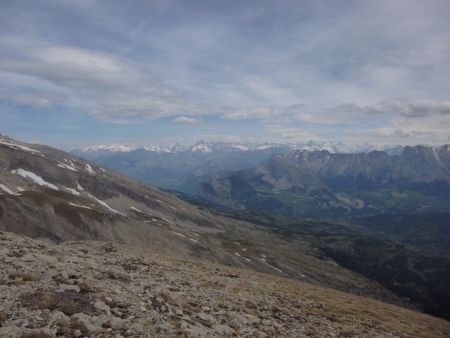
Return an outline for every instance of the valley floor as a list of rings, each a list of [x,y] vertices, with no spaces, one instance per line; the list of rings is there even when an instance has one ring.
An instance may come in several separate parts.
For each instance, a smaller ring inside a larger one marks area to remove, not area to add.
[[[91,241],[66,242],[56,245],[0,231],[0,337],[53,337],[57,336],[76,337],[92,336],[99,337],[230,337],[234,336],[251,337],[450,337],[450,325],[447,321],[378,301],[308,284],[294,280],[246,270],[155,255],[141,248]]]

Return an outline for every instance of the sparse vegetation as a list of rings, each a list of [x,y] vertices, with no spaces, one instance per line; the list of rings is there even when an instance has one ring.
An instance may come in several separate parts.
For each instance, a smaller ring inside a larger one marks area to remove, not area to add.
[[[95,309],[92,305],[89,297],[71,290],[66,290],[61,292],[47,291],[37,291],[33,293],[23,295],[20,300],[25,307],[32,307],[40,309],[47,309],[52,311],[57,310],[62,312],[67,315],[71,315],[82,312],[85,313],[94,313]]]
[[[9,278],[15,280],[15,281],[30,282],[35,282],[40,280],[41,278],[38,276],[32,273],[20,273],[17,272],[9,274]]]
[[[53,335],[43,330],[36,329],[38,330],[33,330],[26,332],[21,335],[21,338],[53,338]]]
[[[102,243],[79,241],[55,246],[47,244],[42,248],[30,244],[18,236],[8,234],[7,247],[22,247],[26,253],[26,262],[31,271],[49,271],[53,277],[49,280],[40,280],[33,283],[14,285],[15,291],[7,297],[17,305],[0,313],[0,336],[9,336],[13,331],[15,336],[43,337],[55,331],[58,336],[86,336],[105,337],[121,335],[140,336],[173,336],[181,332],[189,336],[201,335],[207,337],[240,336],[244,335],[293,337],[304,336],[321,337],[334,336],[338,337],[371,336],[417,336],[418,331],[428,336],[446,338],[450,332],[450,325],[446,321],[377,301],[289,279],[247,270],[196,261],[159,256],[136,247],[121,246],[114,252],[101,251]],[[139,267],[129,272],[130,280],[116,278],[114,273],[100,273],[106,262],[109,266],[110,272],[120,272],[123,265],[132,264]],[[95,285],[94,291],[86,293],[63,289],[80,286],[84,280]],[[3,265],[0,271],[0,277],[13,273],[11,265]],[[90,254],[79,261],[79,253],[81,248],[89,248]],[[0,285],[0,297],[8,290],[9,285]],[[29,327],[17,327],[11,318]],[[17,264],[22,263],[24,258],[16,257]],[[47,265],[46,261],[53,261],[51,268]],[[51,269],[61,272],[56,276]],[[70,278],[75,284],[66,284]],[[0,250],[0,258],[5,253]],[[57,276],[64,276],[61,281]]]

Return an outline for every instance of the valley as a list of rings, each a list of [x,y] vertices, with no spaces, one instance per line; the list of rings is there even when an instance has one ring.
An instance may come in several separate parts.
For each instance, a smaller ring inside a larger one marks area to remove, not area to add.
[[[430,213],[423,214],[422,218],[399,214],[395,216],[352,213],[332,220],[329,214],[323,213],[323,217],[307,217],[288,212],[289,208],[279,209],[277,203],[257,204],[261,195],[258,191],[250,204],[243,193],[253,186],[241,178],[241,183],[231,185],[230,205],[220,203],[221,199],[210,199],[174,191],[165,191],[139,183],[107,168],[73,155],[42,145],[27,144],[2,135],[0,142],[0,230],[26,236],[57,245],[103,241],[141,248],[149,255],[162,255],[171,259],[185,259],[204,264],[218,264],[255,273],[262,273],[289,279],[377,300],[440,317],[448,318],[448,287],[450,279],[448,248],[448,217],[444,210],[428,219]],[[284,187],[268,179],[259,179],[258,184],[275,184],[282,195]],[[331,196],[333,192],[317,180],[308,182],[319,186]],[[296,178],[302,175],[288,176],[297,184]],[[290,194],[304,190],[289,189]],[[223,180],[230,176],[223,176],[218,179]]]
[[[363,153],[344,153],[313,149],[281,150],[253,168],[234,171],[215,171],[211,174],[198,176],[190,181],[191,190],[188,194],[178,191],[168,190],[189,202],[204,206],[219,215],[243,220],[266,227],[272,234],[294,242],[297,235],[301,240],[293,246],[307,246],[307,251],[326,258],[379,283],[409,303],[429,313],[447,318],[449,314],[447,287],[450,283],[449,208],[450,203],[449,146],[433,147],[416,146],[403,148],[391,147],[397,151],[371,151]],[[221,152],[215,148],[218,157]]]

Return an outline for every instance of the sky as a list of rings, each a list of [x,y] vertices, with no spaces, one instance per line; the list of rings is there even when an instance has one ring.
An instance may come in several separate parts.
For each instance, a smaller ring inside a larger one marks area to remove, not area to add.
[[[312,140],[350,143],[399,144],[442,144],[450,142],[450,0],[344,0],[340,1],[304,0],[136,0],[132,1],[96,0],[0,0],[0,132],[28,141],[50,144],[66,150],[95,144],[124,143],[138,145],[181,143],[192,144],[199,140],[261,143],[266,142],[289,143]]]

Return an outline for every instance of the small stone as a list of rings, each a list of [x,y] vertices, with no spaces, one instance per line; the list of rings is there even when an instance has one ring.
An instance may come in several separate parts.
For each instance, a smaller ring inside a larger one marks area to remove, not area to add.
[[[81,330],[77,329],[74,331],[74,336],[77,337],[81,337],[82,335],[82,334]]]
[[[116,250],[114,246],[111,242],[109,242],[100,247],[105,252],[115,252]]]
[[[126,324],[125,320],[115,317],[113,317],[109,322],[110,325],[113,330],[122,330],[126,328]]]
[[[227,336],[232,337],[235,332],[235,330],[230,327],[231,326],[220,324],[216,325],[214,325],[213,328],[215,332],[219,333],[220,336]]]
[[[52,325],[57,322],[60,321],[62,321],[66,322],[70,321],[70,318],[62,312],[60,311],[54,311],[51,315],[48,322],[49,322],[50,325]]]
[[[79,286],[75,285],[64,284],[60,284],[57,289],[56,292],[62,292],[72,290],[78,293],[80,292],[80,290]]]
[[[59,274],[58,271],[51,269],[52,270],[47,270],[42,276],[45,281],[50,281]]]
[[[91,317],[83,313],[78,313],[71,316],[74,320],[78,321],[79,323],[83,328],[90,335],[94,335],[102,331],[102,327],[95,322],[94,321]]]
[[[250,324],[256,324],[260,322],[260,319],[257,317],[251,314],[243,314],[242,317],[245,318],[245,321]]]
[[[215,323],[216,321],[215,317],[212,316],[212,315],[204,313],[205,312],[201,312],[194,315],[194,316],[199,322],[208,326],[209,326]]]
[[[94,303],[94,307],[99,310],[104,312],[109,315],[111,314],[110,309],[110,307],[103,302],[104,301],[98,300]]]
[[[267,326],[271,325],[271,321],[267,319],[263,319],[265,320],[262,320],[262,324],[266,326]]]

